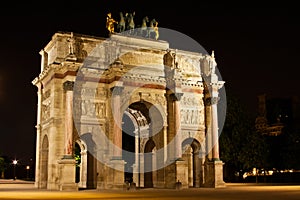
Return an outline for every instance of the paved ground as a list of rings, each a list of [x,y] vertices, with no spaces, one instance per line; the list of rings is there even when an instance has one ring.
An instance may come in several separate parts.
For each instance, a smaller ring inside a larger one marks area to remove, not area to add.
[[[180,190],[158,189],[142,189],[134,191],[104,190],[82,190],[74,192],[39,190],[35,189],[33,183],[19,180],[0,180],[0,199],[45,199],[49,200],[60,199],[76,200],[81,199],[117,200],[117,199],[130,200],[174,200],[178,199],[183,200],[220,200],[218,199],[227,200],[300,200],[300,185],[258,184],[226,184],[226,187],[217,189],[209,188],[199,188]]]

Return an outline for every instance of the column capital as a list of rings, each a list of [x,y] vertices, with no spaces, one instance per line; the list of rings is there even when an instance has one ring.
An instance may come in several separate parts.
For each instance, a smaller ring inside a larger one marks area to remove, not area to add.
[[[74,87],[74,81],[66,81],[63,83],[63,87],[64,91],[70,91],[71,90],[72,91]]]
[[[42,48],[39,53],[42,57],[43,56],[45,52],[44,48],[43,50]]]
[[[218,90],[222,88],[224,86],[225,82],[226,81],[220,81],[216,80],[218,81],[212,82],[211,81],[210,86],[213,87],[217,88]]]
[[[183,96],[183,93],[177,93],[179,92],[170,94],[171,99],[174,101],[180,101],[182,96]]]
[[[123,86],[115,86],[111,88],[110,87],[111,92],[116,95],[121,95],[124,88]]]
[[[206,106],[210,106],[214,104],[217,104],[220,99],[220,97],[208,97],[204,99],[204,102]]]

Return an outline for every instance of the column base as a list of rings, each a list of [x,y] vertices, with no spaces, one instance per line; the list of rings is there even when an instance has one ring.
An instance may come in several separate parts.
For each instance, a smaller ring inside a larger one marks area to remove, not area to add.
[[[225,183],[223,180],[223,167],[224,163],[220,160],[219,159],[217,160],[209,161],[205,161],[205,180],[204,187],[215,188],[221,188],[225,187]]]
[[[124,160],[120,159],[111,159],[109,163],[109,167],[110,167],[108,176],[112,177],[110,178],[111,182],[108,187],[112,189],[123,189],[124,187],[125,182],[124,179],[124,167],[126,163]]]
[[[175,189],[179,189],[188,188],[188,170],[187,165],[185,161],[181,159],[178,159],[166,167],[165,187],[168,188]]]
[[[77,191],[78,189],[78,187],[76,183],[65,183],[61,185],[59,185],[59,190],[62,191]]]
[[[62,191],[68,190],[69,191],[76,191],[78,190],[78,186],[76,182],[75,184],[75,167],[76,163],[75,159],[71,158],[67,158],[65,157],[58,161],[59,167],[59,172],[60,174],[59,179],[60,177],[59,184],[59,190]]]
[[[68,61],[76,61],[77,59],[75,55],[76,54],[69,54],[66,59]]]

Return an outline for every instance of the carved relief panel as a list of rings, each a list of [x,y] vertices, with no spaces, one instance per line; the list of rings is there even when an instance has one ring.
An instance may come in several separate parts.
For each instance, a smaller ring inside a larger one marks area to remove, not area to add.
[[[199,60],[198,60],[195,58],[193,58],[181,55],[179,55],[177,56],[178,68],[183,72],[181,73],[188,74],[195,74],[200,75],[200,65]]]
[[[51,92],[52,91],[48,90],[46,91],[42,94],[42,98],[41,115],[41,120],[44,121],[48,120],[50,117],[51,103],[50,96]]]
[[[93,100],[81,100],[81,115],[83,116],[94,117],[101,118],[105,118],[106,114],[106,103],[104,102],[96,102]]]
[[[181,124],[186,125],[204,125],[204,119],[205,115],[204,104],[202,97],[200,95],[185,93],[182,98],[180,102],[181,106]]]
[[[204,109],[181,109],[181,124],[192,125],[204,125]]]

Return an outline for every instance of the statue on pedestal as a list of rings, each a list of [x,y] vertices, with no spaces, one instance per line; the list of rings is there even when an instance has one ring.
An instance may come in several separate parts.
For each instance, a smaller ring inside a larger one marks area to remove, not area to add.
[[[135,30],[136,26],[134,21],[135,12],[129,13],[126,12],[124,16],[122,11],[121,13],[120,11],[120,17],[119,21],[116,21],[116,20],[112,18],[112,14],[109,12],[107,15],[106,27],[109,32],[110,35],[115,33],[114,25],[117,24],[117,32],[120,33],[127,31],[126,33],[129,35],[138,35],[143,37],[150,38],[157,40],[159,39],[158,22],[154,19],[153,18],[150,22],[148,16],[145,16],[142,20],[142,24],[137,26],[137,27],[141,28],[139,30]],[[149,23],[149,25],[146,24]]]
[[[108,12],[107,17],[106,27],[110,34],[116,33],[114,31],[114,26],[115,22],[117,24],[119,23],[111,17],[111,13],[109,13]]]
[[[149,38],[153,37],[157,40],[159,36],[158,27],[158,22],[154,19],[153,18],[150,22],[150,27],[149,25],[147,36],[145,36]],[[154,37],[153,35],[154,32]]]

